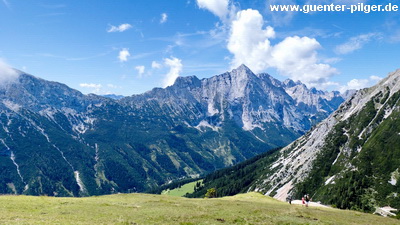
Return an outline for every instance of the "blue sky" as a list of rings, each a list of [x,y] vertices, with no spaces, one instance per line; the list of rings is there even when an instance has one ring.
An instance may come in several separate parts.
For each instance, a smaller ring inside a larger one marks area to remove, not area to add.
[[[267,72],[281,80],[289,78],[303,81],[309,85],[330,90],[344,90],[348,88],[359,88],[374,84],[381,78],[400,67],[400,12],[372,12],[368,14],[361,12],[317,12],[306,14],[300,12],[280,13],[269,11],[269,4],[329,4],[333,2],[339,4],[355,4],[359,3],[372,4],[400,4],[397,0],[390,1],[354,0],[254,0],[176,0],[172,1],[158,0],[147,1],[129,0],[85,0],[81,1],[67,0],[0,0],[0,58],[3,63],[45,79],[60,82],[86,93],[131,95],[145,92],[155,87],[164,87],[171,84],[177,76],[195,75],[204,78],[223,73],[243,63],[247,65],[255,72]]]

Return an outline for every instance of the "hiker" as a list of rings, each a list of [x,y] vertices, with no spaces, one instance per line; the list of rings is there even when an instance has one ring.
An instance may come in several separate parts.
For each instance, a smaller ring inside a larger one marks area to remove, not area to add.
[[[311,200],[308,194],[305,196],[306,207],[308,207],[310,200]]]
[[[305,204],[305,199],[306,195],[305,194],[303,198],[302,196],[302,206],[306,205]]]
[[[289,195],[286,200],[289,202],[290,205],[292,201],[292,197],[293,196]]]

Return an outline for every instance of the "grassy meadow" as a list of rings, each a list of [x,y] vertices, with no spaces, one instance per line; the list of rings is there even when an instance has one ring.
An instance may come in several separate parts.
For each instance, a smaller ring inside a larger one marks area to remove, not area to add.
[[[400,224],[398,220],[353,211],[324,208],[307,208],[297,205],[290,205],[262,195],[257,193],[248,193],[235,196],[215,199],[192,199],[163,195],[137,194],[120,194],[104,196],[81,198],[65,198],[22,196],[0,196],[0,224],[179,224],[183,225],[196,224],[381,224]]]
[[[202,182],[202,180],[198,181],[196,181],[185,184],[178,188],[177,188],[170,190],[168,189],[163,191],[161,194],[165,195],[176,196],[182,197],[183,196],[187,193],[193,193],[197,182]]]

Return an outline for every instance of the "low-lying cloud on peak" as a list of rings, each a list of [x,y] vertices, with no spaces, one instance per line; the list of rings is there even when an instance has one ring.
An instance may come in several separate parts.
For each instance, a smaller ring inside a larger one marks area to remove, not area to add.
[[[1,59],[0,60],[0,85],[3,85],[7,83],[13,82],[17,80],[19,76],[19,74],[16,70],[12,68],[6,63]]]

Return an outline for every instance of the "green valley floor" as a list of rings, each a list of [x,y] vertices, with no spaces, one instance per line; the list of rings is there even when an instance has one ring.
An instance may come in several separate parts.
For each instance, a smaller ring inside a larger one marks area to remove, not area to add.
[[[319,207],[311,207],[307,208],[297,205],[290,205],[262,195],[258,193],[248,193],[235,196],[215,199],[192,199],[162,195],[136,194],[120,194],[104,196],[81,198],[63,198],[23,196],[0,196],[0,224],[179,224],[183,225],[196,224],[381,224],[400,224],[399,220],[353,211]]]

